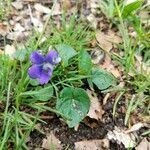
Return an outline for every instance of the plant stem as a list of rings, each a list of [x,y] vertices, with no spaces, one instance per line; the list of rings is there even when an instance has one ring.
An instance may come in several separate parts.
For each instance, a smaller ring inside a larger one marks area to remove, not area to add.
[[[113,108],[113,117],[114,119],[115,115],[117,104],[121,97],[124,93],[125,92],[121,92],[117,98],[116,98]]]
[[[8,109],[9,106],[10,94],[11,82],[9,82],[7,94],[6,105],[5,112],[4,113],[4,117],[3,130],[5,130],[5,126],[7,117]]]
[[[128,50],[129,44],[129,38],[126,26],[124,24],[121,12],[119,6],[117,2],[117,0],[114,0],[114,1],[116,8],[120,23],[120,26],[121,30],[120,30],[122,34],[122,37],[124,41],[123,43],[124,45],[124,50]]]

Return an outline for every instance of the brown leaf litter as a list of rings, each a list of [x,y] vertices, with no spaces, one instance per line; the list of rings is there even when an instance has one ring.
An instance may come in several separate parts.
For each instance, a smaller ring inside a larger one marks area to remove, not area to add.
[[[108,150],[109,148],[109,141],[107,139],[103,139],[101,140],[87,140],[83,141],[75,142],[75,150]]]
[[[48,150],[54,149],[58,150],[62,150],[61,141],[58,140],[53,133],[54,132],[49,132],[51,133],[47,134],[47,138],[45,138],[43,139],[42,148],[44,148]]]
[[[132,127],[125,131],[125,133],[128,133],[126,134],[133,132],[134,132],[142,128],[143,127],[148,127],[148,124],[140,122],[137,123],[132,126]]]
[[[136,150],[150,150],[150,142],[146,139],[148,138],[144,138],[140,143],[135,149]]]
[[[19,10],[23,9],[23,3],[20,1],[16,1],[11,3],[14,8],[18,10]]]
[[[6,36],[9,31],[8,23],[4,22],[0,22],[0,35],[5,36]]]
[[[103,32],[99,31],[97,31],[96,36],[96,38],[100,47],[107,52],[111,52],[110,51],[113,47],[114,46],[116,45],[114,44],[118,44],[122,42],[122,39],[117,35],[116,34],[116,33],[111,30],[110,31],[109,29],[107,34]]]
[[[98,97],[97,98],[96,94],[89,90],[87,90],[87,93],[89,97],[91,102],[89,111],[87,115],[88,116],[91,118],[98,120],[99,118],[101,121],[102,117],[102,116],[104,112],[101,105],[100,104]]]
[[[116,128],[112,131],[109,131],[107,134],[108,139],[110,140],[114,140],[119,144],[123,143],[122,144],[126,147],[124,148],[131,148],[135,147],[137,142],[136,141],[137,135],[136,135],[132,133],[128,134],[130,133],[127,134],[127,132],[126,134],[124,130],[117,127],[114,127]]]
[[[106,53],[105,53],[100,49],[95,49],[97,50],[93,50],[92,54],[91,52],[92,58],[93,65],[94,64],[100,65],[98,66],[108,71],[109,72],[111,72],[116,78],[121,79],[122,75],[122,71],[120,70],[119,69],[117,65],[116,67],[113,61],[112,62],[110,55]]]

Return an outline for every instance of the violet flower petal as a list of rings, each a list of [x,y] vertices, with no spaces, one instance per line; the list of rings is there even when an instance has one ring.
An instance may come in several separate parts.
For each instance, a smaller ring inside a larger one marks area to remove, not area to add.
[[[52,50],[46,55],[46,59],[45,60],[53,65],[58,64],[61,60],[60,56],[59,58],[59,53],[57,51],[53,50]]]
[[[50,79],[52,75],[52,70],[50,69],[46,71],[48,71],[49,72],[42,71],[42,72],[39,78],[38,79],[38,80],[41,85],[46,84],[47,84]]]
[[[42,72],[42,66],[34,65],[32,66],[28,69],[28,74],[30,77],[30,78],[34,79],[39,78]]]
[[[44,63],[44,56],[38,52],[37,51],[33,52],[30,56],[30,59],[33,64],[40,64]]]

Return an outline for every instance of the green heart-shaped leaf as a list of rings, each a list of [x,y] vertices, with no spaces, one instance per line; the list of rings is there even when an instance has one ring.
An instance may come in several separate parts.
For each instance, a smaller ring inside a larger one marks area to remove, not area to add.
[[[89,110],[90,105],[90,101],[88,96],[85,90],[79,88],[75,88],[67,87],[68,88],[64,88],[61,92],[60,97],[57,101],[56,105],[56,109],[63,114],[68,118],[70,118],[70,120],[67,120],[69,127],[75,127],[81,121],[82,121],[87,114]]]
[[[114,78],[111,74],[104,70],[99,68],[93,68],[92,71],[92,82],[101,90],[107,89],[109,87],[113,84]]]
[[[64,66],[66,67],[68,64],[69,59],[76,55],[77,53],[73,48],[65,44],[60,44],[55,46],[57,51],[58,51],[62,60]]]

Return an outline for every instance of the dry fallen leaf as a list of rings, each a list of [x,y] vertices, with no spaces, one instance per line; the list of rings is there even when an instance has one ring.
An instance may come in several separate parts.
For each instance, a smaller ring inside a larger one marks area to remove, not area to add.
[[[7,35],[7,39],[19,41],[21,41],[21,42],[26,39],[26,38],[29,34],[29,32],[9,32]]]
[[[122,74],[121,76],[121,71],[118,71],[120,70],[116,67],[114,65],[112,61],[110,56],[107,54],[106,53],[104,63],[99,65],[101,66],[100,67],[107,70],[107,71],[112,73],[116,78],[121,78]]]
[[[125,131],[118,128],[119,127],[114,127],[116,128],[112,131],[109,131],[107,134],[108,139],[111,140],[113,139],[114,140],[119,144],[123,143],[122,144],[126,147],[124,148],[132,148],[136,146],[136,139],[135,135],[131,133],[129,134],[125,133]]]
[[[120,36],[117,35],[117,33],[111,30],[110,29],[106,35],[105,35],[107,40],[112,43],[114,44],[118,44],[122,42],[122,38],[121,40]]]
[[[113,31],[109,30],[107,34],[103,33],[104,32],[98,31],[96,34],[96,38],[98,42],[100,47],[104,50],[108,52],[113,48],[113,44],[118,44],[122,42],[121,38],[114,33]]]
[[[146,124],[140,122],[135,124],[131,127],[131,128],[125,131],[125,133],[130,133],[138,130],[146,125]]]
[[[61,3],[57,2],[54,7],[52,13],[52,15],[58,15],[62,14],[60,4]]]
[[[36,3],[34,6],[34,7],[36,10],[37,11],[41,13],[49,14],[51,11],[48,7],[46,7],[39,3]]]
[[[113,48],[112,43],[108,41],[107,40],[105,34],[101,32],[97,32],[96,34],[96,38],[99,44],[99,45],[102,49],[107,51],[108,52]]]
[[[43,30],[44,25],[43,24],[41,19],[43,18],[40,18],[40,13],[36,11],[36,16],[37,17],[33,16],[31,7],[32,6],[28,5],[29,15],[30,13],[30,18],[32,23],[35,28],[35,30],[39,31],[37,32],[42,32]]]
[[[144,116],[141,115],[139,116],[140,120],[143,120],[141,121],[147,124],[150,124],[150,115],[146,115]]]
[[[139,15],[142,21],[147,19],[148,21],[149,17],[149,11],[147,10],[143,10],[141,11],[140,11]]]
[[[99,0],[90,0],[89,4],[90,6],[90,8],[99,8]]]
[[[145,137],[135,149],[138,150],[150,150],[150,142],[148,142],[148,141]]]
[[[87,16],[87,20],[91,23],[92,26],[95,30],[97,27],[97,22],[98,24],[96,17],[92,14],[91,14]]]
[[[42,22],[37,18],[36,17],[32,17],[31,22],[32,20],[33,25],[36,27],[41,27],[42,29],[43,25]]]
[[[12,59],[13,59],[13,55],[16,51],[15,47],[12,45],[6,45],[5,48],[4,53],[5,51],[6,56],[7,55]]]
[[[109,141],[107,139],[103,139],[101,140],[93,140],[85,141],[75,142],[75,150],[105,150],[103,149],[108,150],[109,148]]]
[[[16,1],[11,3],[14,8],[18,10],[23,8],[23,3],[20,1]]]
[[[93,91],[87,90],[87,93],[90,99],[91,103],[89,111],[87,115],[88,116],[91,118],[96,119],[96,120],[101,119],[104,111],[103,111],[99,101],[97,97],[94,93],[91,92]]]
[[[18,39],[19,34],[17,33],[19,32],[9,32],[7,35],[7,39],[14,40]]]
[[[20,23],[16,23],[14,27],[14,31],[18,32],[22,32],[26,30],[25,29],[23,26],[22,27]]]
[[[91,10],[92,13],[95,14],[99,11],[98,10],[97,8],[99,8],[99,0],[90,0],[90,3],[89,3]]]
[[[107,93],[104,98],[103,101],[103,105],[106,105],[108,98],[110,97],[110,93]]]
[[[8,25],[4,23],[0,23],[0,35],[5,36],[7,35],[5,34],[7,34],[9,30]]]
[[[44,148],[48,150],[54,149],[61,150],[62,149],[61,142],[57,139],[53,133],[52,131],[50,134],[48,134],[46,139],[43,139],[42,148]]]

